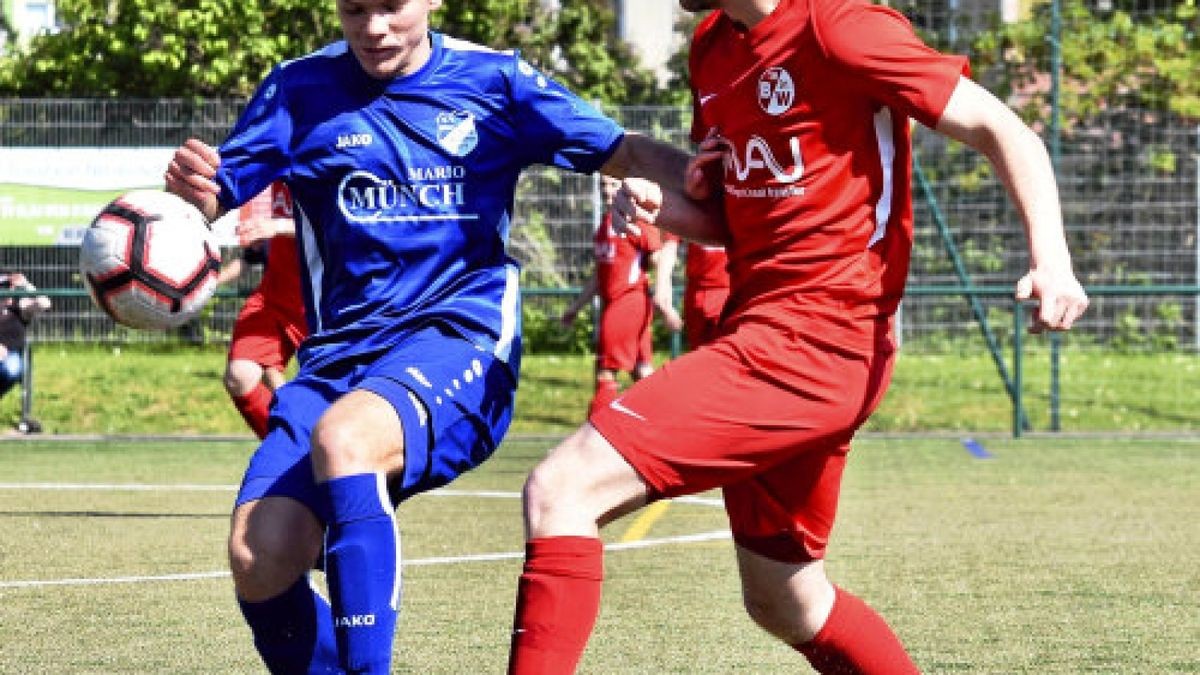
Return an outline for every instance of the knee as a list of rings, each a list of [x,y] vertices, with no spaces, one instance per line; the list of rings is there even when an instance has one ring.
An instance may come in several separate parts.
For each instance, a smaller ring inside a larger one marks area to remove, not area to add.
[[[525,511],[531,521],[536,522],[555,510],[565,505],[564,501],[572,494],[569,484],[571,478],[560,466],[560,462],[555,459],[549,458],[539,463],[529,474],[523,488],[523,498]]]
[[[809,642],[821,631],[832,607],[832,586],[826,592],[817,585],[808,585],[797,588],[791,588],[771,593],[755,593],[743,589],[743,602],[745,610],[754,623],[768,633],[787,644],[797,645]]]
[[[223,379],[223,383],[228,394],[235,397],[246,395],[256,387],[262,378],[262,370],[259,365],[250,361],[238,359],[230,361],[227,365]]]
[[[314,470],[319,481],[339,476],[368,472],[383,472],[390,476],[395,476],[404,469],[403,431],[398,428],[392,433],[384,433],[369,428],[368,423],[352,418],[323,416],[317,423],[313,430],[311,438],[311,451]]]
[[[576,523],[597,523],[604,507],[594,493],[593,476],[581,454],[584,449],[577,438],[570,438],[554,450],[530,472],[523,489],[523,503],[526,520],[532,532],[539,532],[565,522]]]
[[[307,531],[300,533],[283,528],[271,528],[265,531],[233,530],[228,541],[228,556],[230,570],[238,596],[249,601],[261,601],[279,594],[315,565],[320,552],[321,540],[319,535],[314,537]]]
[[[331,475],[336,467],[348,464],[361,464],[366,458],[362,456],[363,452],[361,435],[355,433],[351,425],[344,422],[322,417],[317,423],[312,432],[311,445],[314,467],[318,469],[318,474]]]

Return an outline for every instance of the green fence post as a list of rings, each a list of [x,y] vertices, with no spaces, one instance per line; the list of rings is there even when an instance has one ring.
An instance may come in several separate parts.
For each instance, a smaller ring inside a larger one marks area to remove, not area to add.
[[[1021,438],[1026,423],[1022,412],[1023,408],[1022,386],[1023,378],[1023,359],[1022,354],[1023,346],[1024,309],[1020,300],[1013,299],[1013,371],[1013,438]]]
[[[1061,163],[1061,126],[1060,122],[1061,110],[1062,36],[1062,23],[1061,0],[1051,0],[1051,34],[1046,38],[1050,41],[1051,99],[1051,115],[1049,123],[1049,147],[1052,169],[1057,180]],[[1050,430],[1056,432],[1060,431],[1060,360],[1061,336],[1053,331],[1050,335],[1050,392]]]
[[[964,295],[979,326],[1002,381],[1021,418],[1025,418],[1024,409],[1004,363],[999,343],[995,337],[982,304],[976,294],[971,291],[972,285],[971,279],[947,225],[939,204],[925,175],[918,157],[914,154],[912,160],[914,174],[930,209],[936,227],[962,287]]]

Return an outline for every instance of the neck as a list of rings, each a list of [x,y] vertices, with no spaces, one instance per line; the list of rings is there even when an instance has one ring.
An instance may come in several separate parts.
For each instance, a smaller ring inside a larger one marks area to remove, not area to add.
[[[778,5],[781,0],[731,0],[724,4],[723,10],[730,19],[747,29],[751,29],[772,13]]]

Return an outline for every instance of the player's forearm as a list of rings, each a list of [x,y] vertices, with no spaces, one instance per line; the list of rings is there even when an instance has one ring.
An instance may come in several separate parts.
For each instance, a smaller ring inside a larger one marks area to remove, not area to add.
[[[964,78],[954,92],[938,126],[938,131],[964,143],[985,155],[1001,180],[1025,227],[1030,251],[1032,268],[1070,269],[1070,258],[1066,242],[1055,175],[1044,142],[1013,111],[981,87]]]
[[[574,300],[567,309],[566,312],[572,316],[578,313],[586,305],[592,301],[595,296],[597,288],[597,284],[594,275],[586,282]]]
[[[662,206],[654,225],[692,241],[705,244],[725,246],[729,243],[729,232],[724,217],[723,206],[718,198],[704,202],[698,202],[676,192],[664,190]]]
[[[671,145],[634,132],[627,132],[617,149],[601,169],[602,173],[619,178],[638,177],[655,182],[666,192],[683,192],[685,173],[690,155],[684,151]]]
[[[984,149],[1017,210],[1025,228],[1030,254],[1030,268],[1071,270],[1071,262],[1066,240],[1055,174],[1044,144],[1036,134],[1023,124],[1010,126],[1005,134]]]
[[[664,243],[661,249],[654,254],[654,296],[656,300],[662,298],[669,302],[673,296],[673,273],[678,253],[678,242],[673,240]]]

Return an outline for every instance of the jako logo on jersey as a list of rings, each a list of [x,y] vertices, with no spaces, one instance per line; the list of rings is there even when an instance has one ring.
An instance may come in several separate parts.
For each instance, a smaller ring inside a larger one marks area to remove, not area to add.
[[[461,220],[474,219],[476,215],[459,213],[458,209],[465,204],[465,183],[461,180],[430,180],[426,182],[415,181],[406,183],[382,179],[366,171],[353,171],[343,179],[338,189],[338,206],[349,222],[376,222],[451,219]],[[446,167],[432,173],[446,175],[460,179],[466,175],[463,167]]]
[[[789,146],[792,156],[792,167],[786,170],[778,161],[766,140],[756,135],[751,135],[743,151],[739,153],[734,143],[730,142],[733,151],[726,154],[726,173],[732,171],[740,182],[745,182],[753,170],[768,169],[777,181],[784,184],[790,184],[799,180],[803,175],[804,167],[800,152],[800,146],[798,137],[791,137]],[[744,158],[739,160],[739,154]]]
[[[758,101],[761,108],[770,115],[777,116],[787,111],[793,104],[796,93],[793,79],[787,71],[780,67],[772,67],[763,72],[759,79],[758,94]]]
[[[373,614],[363,614],[361,615],[354,615],[337,617],[335,621],[335,627],[344,628],[353,628],[374,626],[376,622],[376,616]]]
[[[353,133],[351,134],[338,134],[336,142],[336,148],[340,149],[362,147],[373,145],[373,136],[369,133]]]
[[[474,114],[464,111],[440,113],[436,118],[438,142],[442,147],[455,156],[461,157],[471,152],[476,146],[478,142],[478,134],[476,130]]]

